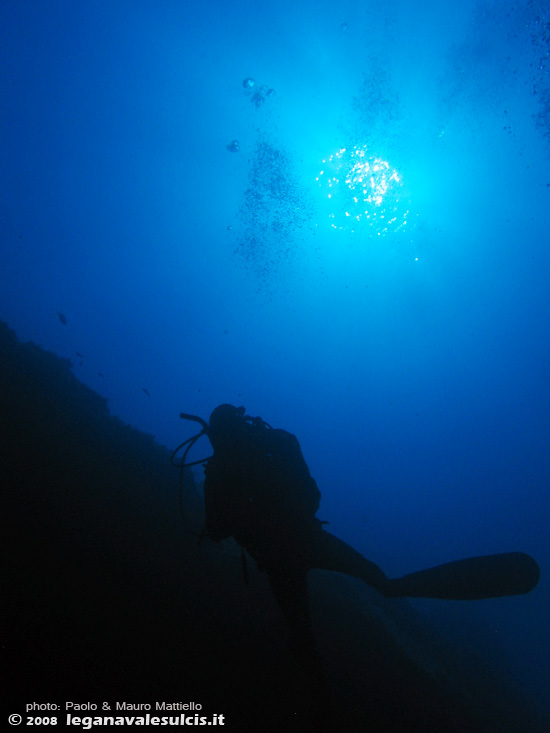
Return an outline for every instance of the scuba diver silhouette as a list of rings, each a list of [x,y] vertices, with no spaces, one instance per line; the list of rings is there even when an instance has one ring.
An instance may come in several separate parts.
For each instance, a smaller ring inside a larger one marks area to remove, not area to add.
[[[180,466],[204,463],[206,459],[185,464],[187,452],[199,437],[206,433],[215,452],[206,462],[204,491],[205,513],[205,534],[216,543],[231,536],[256,561],[259,570],[266,572],[271,588],[288,626],[292,649],[297,660],[313,679],[317,695],[321,700],[327,691],[312,629],[308,604],[307,573],[314,568],[335,571],[359,578],[387,597],[420,597],[469,600],[526,593],[538,583],[540,572],[536,561],[528,555],[518,552],[470,558],[449,563],[391,580],[379,567],[344,542],[325,530],[322,523],[316,516],[321,496],[315,480],[311,476],[296,437],[284,430],[272,428],[260,418],[245,415],[245,408],[222,404],[213,410],[208,424],[200,418],[184,413],[181,417],[199,422],[203,427],[200,433],[179,446],[175,454],[188,443]]]

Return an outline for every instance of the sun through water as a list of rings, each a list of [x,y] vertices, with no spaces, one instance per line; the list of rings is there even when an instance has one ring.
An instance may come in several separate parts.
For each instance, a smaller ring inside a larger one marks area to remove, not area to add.
[[[356,232],[362,231],[378,236],[401,230],[406,227],[409,213],[408,198],[405,192],[401,175],[383,158],[369,153],[367,145],[342,148],[323,161],[323,166],[316,179],[324,195],[327,215],[330,226],[335,229]]]

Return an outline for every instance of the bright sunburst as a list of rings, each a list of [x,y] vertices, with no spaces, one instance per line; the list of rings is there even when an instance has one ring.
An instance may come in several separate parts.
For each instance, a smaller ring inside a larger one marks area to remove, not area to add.
[[[353,232],[368,229],[378,236],[400,230],[406,225],[409,212],[407,198],[404,193],[401,176],[385,159],[369,154],[366,145],[349,149],[343,148],[323,161],[323,167],[316,179],[326,196],[328,217],[332,227],[336,229],[345,229]]]

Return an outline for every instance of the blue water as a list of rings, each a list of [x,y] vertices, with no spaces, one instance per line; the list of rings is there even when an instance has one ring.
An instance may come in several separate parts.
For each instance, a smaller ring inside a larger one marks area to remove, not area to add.
[[[72,359],[77,377],[109,399],[111,412],[172,448],[193,433],[178,417],[181,410],[206,417],[221,401],[245,405],[248,412],[296,434],[323,495],[320,513],[332,530],[394,576],[469,555],[521,550],[538,559],[543,579],[531,595],[473,603],[416,601],[434,620],[490,658],[494,646],[504,650],[513,676],[543,704],[550,698],[549,632],[550,334],[550,11],[547,2],[321,2],[97,0],[93,2],[5,0],[0,4],[2,232],[0,268],[0,315],[19,336]],[[332,187],[326,185],[327,160],[340,153]],[[346,183],[356,162],[364,187]]]

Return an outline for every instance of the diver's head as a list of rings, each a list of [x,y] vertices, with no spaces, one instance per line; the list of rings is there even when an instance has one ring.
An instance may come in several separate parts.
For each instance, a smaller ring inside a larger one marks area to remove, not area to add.
[[[214,449],[233,444],[238,437],[246,429],[245,412],[245,407],[238,407],[228,404],[222,404],[215,408],[210,416],[208,434],[211,443]]]

